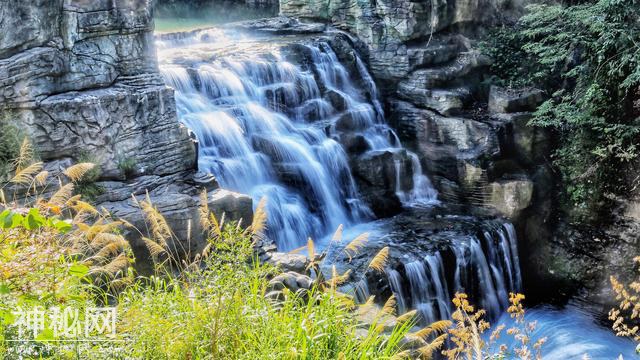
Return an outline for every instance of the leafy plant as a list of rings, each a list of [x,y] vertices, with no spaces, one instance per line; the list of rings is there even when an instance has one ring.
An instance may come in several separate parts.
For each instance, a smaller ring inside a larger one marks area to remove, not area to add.
[[[640,28],[638,24],[640,13],[640,4],[633,0],[601,0],[572,6],[538,4],[528,6],[528,13],[513,27],[502,28],[493,33],[484,45],[485,51],[495,59],[493,70],[503,84],[518,86],[533,85],[545,89],[551,96],[535,113],[530,124],[554,129],[560,140],[553,161],[560,171],[566,188],[565,204],[575,218],[585,220],[594,219],[600,210],[604,210],[609,195],[623,194],[630,188],[623,174],[624,169],[631,169],[639,154],[637,144],[640,137],[638,94],[640,83]]]
[[[122,173],[124,175],[125,179],[129,179],[133,177],[135,175],[137,163],[135,159],[131,157],[123,157],[118,160],[118,168]]]

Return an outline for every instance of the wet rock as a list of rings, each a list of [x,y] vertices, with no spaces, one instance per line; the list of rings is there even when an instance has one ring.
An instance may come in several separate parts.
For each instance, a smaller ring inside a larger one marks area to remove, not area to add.
[[[361,192],[367,203],[372,209],[377,216],[384,217],[398,213],[401,209],[401,204],[396,192],[397,190],[406,191],[412,190],[413,182],[412,176],[413,170],[411,159],[404,149],[396,151],[370,151],[356,158],[352,162],[352,170],[361,190]]]
[[[495,86],[492,86],[490,90],[488,107],[490,112],[495,113],[509,113],[534,111],[537,107],[544,99],[544,93],[542,90],[534,89],[508,89]]]
[[[344,111],[348,108],[348,104],[347,100],[342,93],[331,89],[326,91],[324,96],[328,103],[332,105],[335,110],[340,112]]]
[[[413,185],[411,179],[412,169],[411,160],[405,150],[390,151],[385,150],[381,151],[371,151],[359,157],[355,165],[354,171],[357,176],[363,179],[369,184],[376,187],[386,189],[393,189],[410,190]]]
[[[339,142],[343,145],[348,154],[359,155],[369,150],[370,146],[364,136],[359,134],[341,134],[339,138]]]
[[[392,121],[396,123],[401,136],[415,142],[418,154],[430,174],[441,175],[453,181],[461,183],[466,171],[465,162],[494,158],[500,154],[500,144],[497,130],[490,124],[467,118],[442,116],[432,111],[418,108],[407,102],[397,100],[392,102],[392,106],[394,117]]]
[[[360,108],[352,108],[348,110],[339,117],[335,124],[335,129],[340,132],[357,131],[361,131],[365,130],[372,125],[372,120],[370,116],[372,116],[372,109],[368,107],[363,106]]]

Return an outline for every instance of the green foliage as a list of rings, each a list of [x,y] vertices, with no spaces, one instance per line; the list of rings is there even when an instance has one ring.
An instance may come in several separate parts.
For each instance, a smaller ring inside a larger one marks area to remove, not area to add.
[[[41,215],[39,209],[32,207],[26,215],[22,215],[9,209],[6,209],[0,213],[0,229],[13,229],[21,227],[28,230],[36,230],[44,226],[55,229],[62,233],[65,233],[71,230],[71,224],[55,217],[48,217]]]
[[[550,97],[536,112],[530,124],[553,129],[559,136],[559,146],[554,157],[555,164],[560,170],[567,190],[565,201],[572,214],[583,220],[602,209],[609,194],[621,194],[627,191],[624,172],[639,155],[637,145],[640,138],[639,104],[640,68],[640,4],[634,0],[601,0],[596,2],[566,7],[559,5],[530,5],[527,13],[514,27],[497,29],[484,44],[485,52],[494,58],[493,72],[501,76],[500,84],[517,86],[533,85],[547,90]]]
[[[17,128],[3,119],[0,119],[0,179],[6,176],[12,169],[11,161],[18,157],[20,151],[20,147],[23,140],[24,136]]]
[[[134,174],[135,176],[136,167],[137,163],[135,159],[131,157],[124,157],[119,159],[118,164],[118,169],[121,170],[123,175],[124,175],[125,179],[129,179],[133,177]]]
[[[78,158],[78,163],[88,163],[97,164],[93,168],[85,173],[80,180],[76,182],[75,189],[76,193],[82,195],[83,198],[89,201],[94,201],[96,198],[104,193],[104,188],[95,183],[101,178],[102,172],[99,163],[93,155],[87,152],[82,152]]]
[[[234,224],[228,224],[216,242],[216,248],[205,262],[204,270],[193,270],[187,280],[151,278],[148,286],[131,288],[121,296],[120,301],[124,322],[122,326],[129,339],[127,353],[134,357],[159,359],[168,358],[275,359],[322,359],[342,358],[346,359],[387,358],[400,351],[401,333],[407,333],[410,327],[398,327],[394,338],[376,335],[364,341],[356,336],[357,321],[351,309],[353,304],[345,298],[315,289],[303,296],[285,290],[280,301],[266,297],[269,277],[275,275],[274,268],[260,264],[252,256],[251,238]]]

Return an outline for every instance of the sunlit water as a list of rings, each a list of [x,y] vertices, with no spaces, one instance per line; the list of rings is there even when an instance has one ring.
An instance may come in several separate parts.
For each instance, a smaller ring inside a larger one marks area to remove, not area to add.
[[[341,224],[349,226],[372,219],[372,213],[361,199],[350,169],[348,156],[338,140],[342,133],[337,122],[346,118],[351,129],[364,137],[371,151],[405,152],[395,134],[387,125],[375,92],[375,84],[358,58],[359,77],[365,89],[357,89],[353,79],[331,48],[323,41],[299,44],[310,63],[291,63],[280,49],[286,44],[249,39],[238,34],[229,35],[221,29],[209,29],[187,37],[158,42],[161,70],[167,83],[176,90],[176,100],[179,119],[194,132],[199,142],[199,169],[214,174],[223,187],[251,195],[257,204],[260,199],[267,198],[268,230],[280,250],[291,250],[305,243],[308,236],[317,239],[334,230]],[[437,194],[424,174],[416,155],[410,153],[413,189],[396,189],[399,198],[406,204],[435,202]],[[328,100],[329,92],[337,99],[337,105]],[[398,165],[398,173],[408,173]]]
[[[624,359],[638,359],[633,342],[627,339],[616,337],[611,330],[596,324],[591,314],[581,310],[574,306],[569,306],[563,309],[558,309],[546,306],[526,310],[525,323],[536,322],[536,329],[530,334],[534,342],[542,338],[547,338],[546,342],[541,349],[544,360],[563,360],[578,359],[607,360],[618,359],[621,354]],[[504,335],[500,339],[499,344],[505,343],[512,349],[519,346],[512,337]],[[514,326],[514,321],[505,313],[497,323],[502,323],[509,327]]]

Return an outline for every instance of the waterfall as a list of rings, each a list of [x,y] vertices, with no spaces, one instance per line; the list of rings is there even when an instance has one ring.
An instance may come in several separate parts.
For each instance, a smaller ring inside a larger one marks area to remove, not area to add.
[[[387,269],[386,273],[391,291],[398,297],[398,309],[399,313],[412,309],[418,309],[425,324],[450,317],[452,310],[451,300],[456,292],[466,293],[472,297],[478,307],[486,310],[490,318],[497,318],[508,307],[508,293],[522,291],[522,287],[515,230],[511,224],[507,223],[487,230],[480,236],[470,235],[458,235],[446,248],[426,256],[422,259],[408,262],[403,265],[407,279],[402,278],[399,272],[393,269]],[[455,259],[455,263],[446,265],[443,259],[444,252],[450,252]],[[454,270],[453,276],[446,276],[445,267]],[[409,293],[405,294],[403,288],[403,282],[408,284]]]
[[[398,310],[399,313],[403,313],[407,311],[407,303],[402,286],[402,278],[399,272],[393,269],[386,269],[386,274],[388,278],[391,289],[396,298]]]
[[[372,213],[361,200],[349,166],[348,155],[338,141],[343,131],[352,131],[362,135],[371,151],[382,150],[403,151],[396,134],[386,125],[374,82],[360,59],[356,58],[357,75],[364,86],[357,86],[353,78],[328,44],[321,42],[296,44],[286,50],[297,49],[292,63],[283,49],[288,46],[265,46],[262,42],[246,43],[243,38],[230,39],[224,31],[208,30],[171,40],[160,40],[158,45],[161,71],[167,84],[174,88],[179,119],[195,134],[199,142],[199,170],[214,174],[222,187],[251,195],[256,204],[263,197],[267,198],[267,231],[280,250],[287,251],[301,246],[308,237],[319,238],[343,224],[349,226],[372,218]],[[414,153],[412,163],[413,190],[397,192],[399,197],[406,205],[417,203],[433,203],[437,196]],[[223,52],[218,42],[227,44]],[[398,169],[408,174],[408,169]]]

